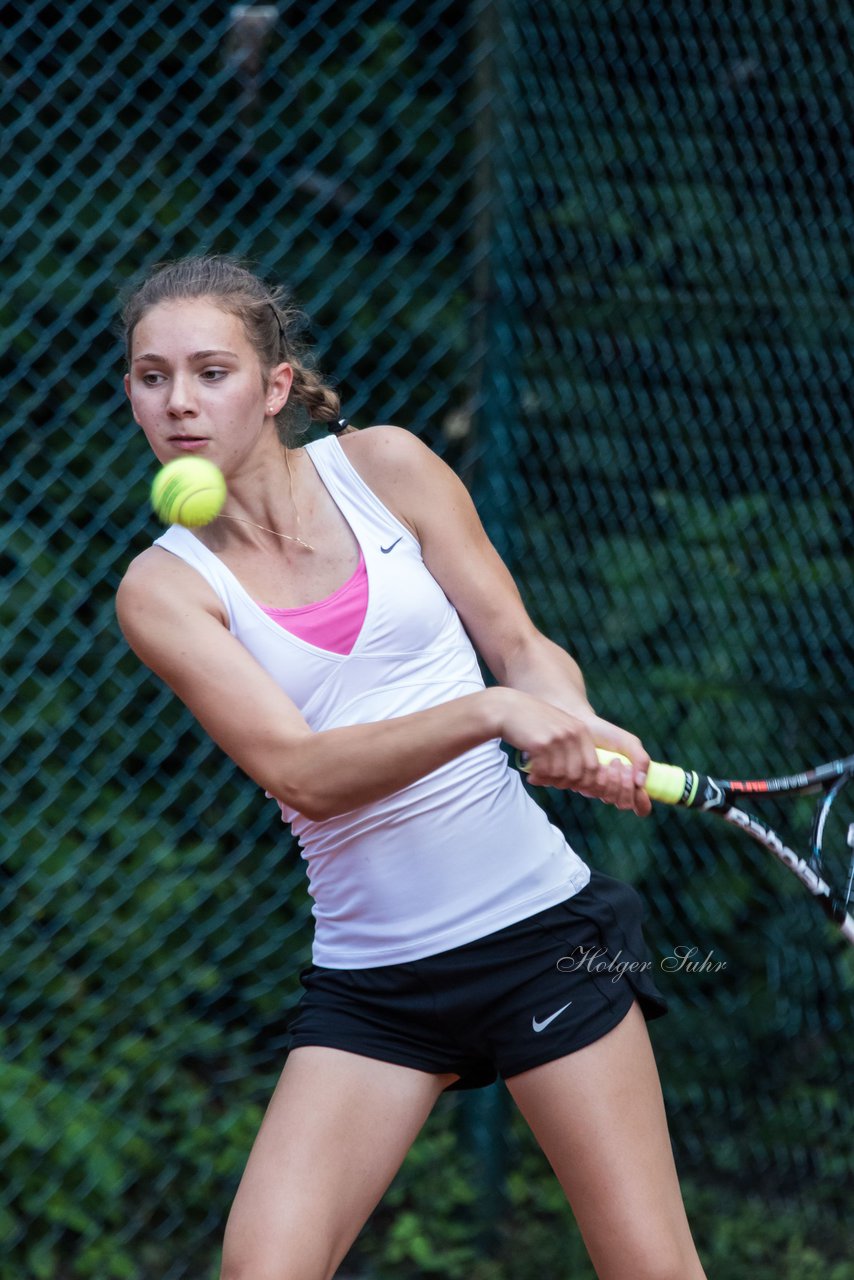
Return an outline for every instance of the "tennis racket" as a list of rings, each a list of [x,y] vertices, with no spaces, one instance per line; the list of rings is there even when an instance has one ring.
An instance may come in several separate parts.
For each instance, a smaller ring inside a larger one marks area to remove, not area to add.
[[[854,879],[854,822],[848,825],[844,848],[841,834],[825,848],[829,817],[843,789],[854,780],[854,754],[796,774],[749,781],[723,780],[672,765],[653,762],[649,766],[645,789],[654,801],[714,813],[746,833],[772,853],[798,878],[825,913],[839,928],[847,941],[854,946],[854,920],[848,910]],[[802,858],[764,821],[739,807],[736,801],[741,797],[794,796],[821,793],[813,818],[808,859]],[[630,764],[624,755],[596,748],[600,763],[607,764],[615,759]],[[520,754],[517,759],[521,769],[527,772],[529,767],[524,756]]]

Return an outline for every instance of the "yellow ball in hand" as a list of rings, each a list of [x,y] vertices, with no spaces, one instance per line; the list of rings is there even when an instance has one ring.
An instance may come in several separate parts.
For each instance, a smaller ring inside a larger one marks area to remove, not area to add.
[[[199,457],[176,458],[161,468],[155,477],[151,489],[151,504],[160,520],[168,524],[175,523],[188,527],[198,527],[208,524],[218,516],[225,502],[227,494],[225,480],[221,471],[212,461]]]

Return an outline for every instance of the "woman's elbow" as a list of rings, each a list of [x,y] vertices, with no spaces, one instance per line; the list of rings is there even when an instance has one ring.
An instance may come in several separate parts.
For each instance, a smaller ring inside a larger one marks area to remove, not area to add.
[[[284,787],[276,798],[289,808],[312,822],[321,822],[339,815],[355,807],[352,803],[346,803],[340,798],[316,788],[308,787],[304,788]]]
[[[278,777],[267,784],[267,791],[284,805],[313,822],[319,822],[336,816],[356,806],[346,802],[338,790],[332,786],[322,768],[309,767],[303,759],[289,763],[285,761],[282,768],[277,771]]]
[[[337,816],[337,810],[330,802],[328,797],[324,797],[315,793],[305,792],[293,804],[293,808],[304,817],[313,822],[319,822]]]
[[[340,753],[334,752],[330,754],[322,732],[312,732],[279,753],[273,783],[267,783],[267,790],[283,804],[311,821],[318,822],[339,816],[358,807],[370,799],[363,781],[356,778],[352,766],[352,756],[342,765]],[[342,767],[348,776],[344,778],[337,777]],[[366,793],[363,799],[361,794],[363,787]]]

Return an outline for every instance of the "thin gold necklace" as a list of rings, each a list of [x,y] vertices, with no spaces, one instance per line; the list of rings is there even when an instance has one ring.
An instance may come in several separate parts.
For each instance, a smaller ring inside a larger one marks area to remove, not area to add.
[[[314,546],[306,542],[299,534],[295,536],[284,534],[268,528],[248,519],[234,516],[221,514],[219,518],[246,523],[280,538],[294,542],[310,551],[315,551]],[[299,509],[294,496],[293,476],[291,470],[288,451],[285,456],[289,479],[289,493],[296,517],[297,529],[301,530],[301,522]]]
[[[277,537],[291,541],[296,543],[310,551],[315,551],[315,547],[302,539],[301,537],[284,534],[260,525],[253,521],[244,518],[221,514],[218,518],[231,520],[249,524],[259,529],[270,533]]]

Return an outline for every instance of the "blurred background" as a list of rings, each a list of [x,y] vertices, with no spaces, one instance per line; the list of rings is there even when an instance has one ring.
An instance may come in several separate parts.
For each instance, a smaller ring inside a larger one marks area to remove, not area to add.
[[[851,344],[851,112],[844,102],[850,10],[835,0],[393,0],[249,5],[33,1],[3,6],[2,301],[2,734],[0,738],[0,1277],[4,1280],[216,1280],[223,1222],[282,1061],[286,1018],[311,946],[300,858],[278,816],[123,646],[112,596],[127,562],[159,534],[146,498],[154,464],[124,402],[117,294],[156,262],[201,250],[242,253],[272,279],[287,281],[311,318],[315,346],[354,423],[395,422],[419,434],[464,477],[537,622],[580,660],[596,709],[640,733],[653,756],[736,776],[789,770],[853,751]],[[643,823],[572,795],[538,795],[589,862],[636,885],[648,905],[648,939],[672,1014],[651,1027],[670,1113],[674,1146],[701,1254],[714,1280],[851,1280],[842,1209],[851,1156],[843,1111],[851,958],[794,880],[765,853],[714,820],[662,811]],[[593,1276],[571,1216],[539,1153],[498,1087],[444,1098],[341,1272],[352,1279],[423,1276],[491,1280]],[[810,803],[769,817],[808,823]],[[669,959],[688,950],[696,969]]]

